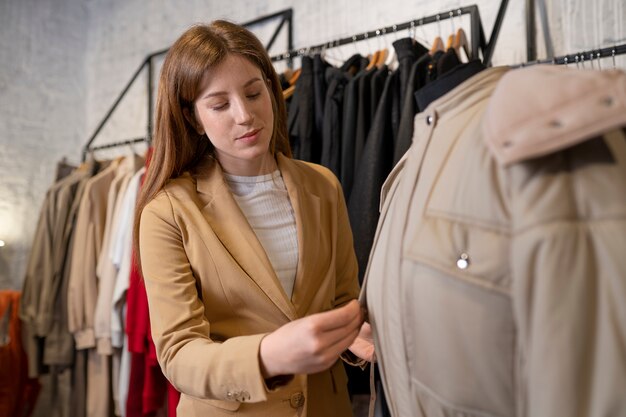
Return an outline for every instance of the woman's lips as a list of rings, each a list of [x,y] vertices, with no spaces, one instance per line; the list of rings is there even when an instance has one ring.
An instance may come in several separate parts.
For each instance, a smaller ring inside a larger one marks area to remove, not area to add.
[[[247,142],[253,142],[257,140],[259,136],[261,129],[255,129],[251,131],[250,131],[238,138],[237,139],[237,140]]]

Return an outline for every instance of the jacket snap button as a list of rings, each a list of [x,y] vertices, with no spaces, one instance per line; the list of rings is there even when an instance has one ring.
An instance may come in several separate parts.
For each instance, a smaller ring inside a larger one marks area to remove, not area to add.
[[[290,404],[292,408],[298,408],[304,405],[305,401],[305,398],[302,392],[297,392],[292,395],[290,399]]]
[[[426,117],[426,121],[427,125],[431,125],[433,121],[433,117],[430,115]]]
[[[469,261],[469,257],[466,253],[462,253],[456,263],[458,268],[460,269],[464,269],[468,268],[470,262]]]

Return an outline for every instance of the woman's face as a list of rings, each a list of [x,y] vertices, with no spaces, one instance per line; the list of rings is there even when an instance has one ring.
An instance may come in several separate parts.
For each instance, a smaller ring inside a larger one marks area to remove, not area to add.
[[[194,104],[199,134],[205,133],[215,148],[215,154],[225,172],[236,175],[258,175],[267,173],[274,168],[269,146],[273,131],[274,118],[268,85],[258,67],[239,55],[229,54],[222,63],[209,71],[202,85],[200,94]]]

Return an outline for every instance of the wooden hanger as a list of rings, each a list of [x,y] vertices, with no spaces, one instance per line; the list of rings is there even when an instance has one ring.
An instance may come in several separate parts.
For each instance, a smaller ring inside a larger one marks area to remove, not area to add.
[[[376,61],[376,66],[379,68],[383,66],[386,63],[389,52],[387,48],[383,48],[383,49],[378,52],[380,52],[378,58],[377,63]]]
[[[456,33],[453,44],[453,48],[457,51],[457,56],[461,57],[460,51],[463,50],[465,54],[468,61],[470,60],[470,55],[469,44],[465,32],[463,28],[459,28]]]
[[[283,78],[288,81],[293,75],[293,69],[289,68],[288,68],[281,74],[285,77]]]
[[[455,34],[453,33],[449,35],[446,42],[445,49],[446,51],[453,47],[455,39]]]
[[[370,58],[368,65],[366,66],[366,70],[369,70],[373,68],[377,63],[380,52],[381,51],[376,51]]]
[[[290,85],[290,86],[294,86],[299,77],[301,73],[301,68],[299,68],[295,70],[291,76],[288,81]]]
[[[430,55],[434,55],[437,51],[445,51],[444,46],[445,46],[441,37],[437,36],[434,40],[431,47],[429,51]]]
[[[285,100],[289,98],[294,94],[296,85],[292,85],[287,88],[288,89],[283,90],[283,97]]]
[[[291,73],[289,77],[288,78],[289,87],[283,90],[283,97],[285,100],[289,98],[294,94],[296,85],[295,85],[297,81],[301,74],[301,68],[292,71],[288,69]],[[288,74],[286,71],[285,73],[286,77]]]

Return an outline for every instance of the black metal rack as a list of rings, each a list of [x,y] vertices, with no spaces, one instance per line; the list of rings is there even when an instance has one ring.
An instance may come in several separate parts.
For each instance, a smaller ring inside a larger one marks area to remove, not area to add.
[[[150,143],[151,139],[153,124],[154,82],[154,59],[159,56],[166,54],[170,49],[168,48],[149,54],[143,61],[116,99],[83,148],[82,155],[82,160],[85,161],[88,152],[98,150],[128,145],[134,143],[146,142]],[[148,119],[146,137],[105,144],[97,146],[91,146],[91,145],[136,80],[145,68],[148,72],[147,83],[147,112]],[[282,18],[265,48],[269,50],[273,45],[284,25],[287,24],[287,38],[288,48],[293,48],[293,9],[289,8],[284,10],[243,23],[242,26],[249,27],[275,19]]]
[[[483,63],[486,65],[490,64],[494,49],[508,4],[508,0],[502,0],[498,12],[494,26],[487,44],[477,4],[458,8],[447,11],[397,24],[323,43],[307,47],[290,50],[281,54],[272,57],[272,61],[290,60],[296,57],[313,53],[320,52],[323,50],[373,38],[402,30],[418,28],[423,25],[434,23],[438,23],[444,20],[469,14],[470,16],[470,33],[471,51],[472,59],[479,58],[478,53],[481,50]]]
[[[600,59],[626,54],[626,44],[612,46],[598,49],[589,50],[571,54],[564,55],[557,57],[531,61],[521,64],[513,66],[516,67],[521,67],[539,64],[572,65],[583,66],[589,63],[592,68],[595,62],[599,62]]]

